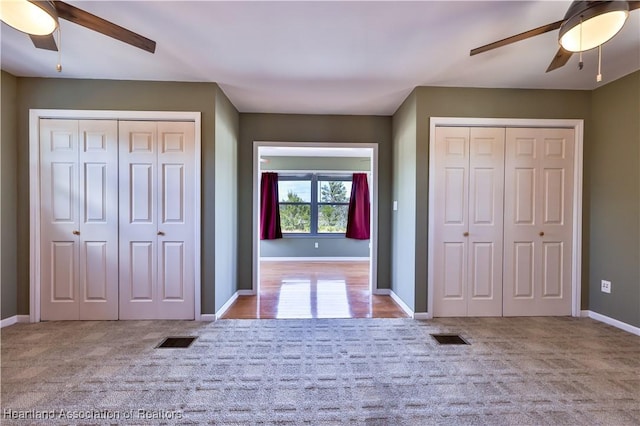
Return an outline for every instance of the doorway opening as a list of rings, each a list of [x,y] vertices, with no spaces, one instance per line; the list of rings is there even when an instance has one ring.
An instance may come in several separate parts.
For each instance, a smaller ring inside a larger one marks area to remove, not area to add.
[[[404,312],[387,296],[377,295],[377,220],[378,198],[377,171],[377,144],[316,143],[254,142],[253,169],[254,173],[253,254],[252,296],[240,297],[222,318],[340,318],[386,316],[404,316]],[[369,227],[369,239],[351,239],[345,237],[348,210],[354,174],[366,174],[370,202]],[[261,177],[266,172],[277,174],[278,202],[283,238],[268,240],[260,240]]]

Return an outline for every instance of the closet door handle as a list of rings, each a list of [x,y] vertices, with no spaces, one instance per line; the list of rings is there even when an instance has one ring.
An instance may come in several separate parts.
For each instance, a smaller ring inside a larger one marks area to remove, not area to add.
[[[162,231],[158,231],[157,235],[162,236],[163,236],[166,234]]]
[[[469,232],[464,232],[463,235],[464,237],[468,237],[469,236]]]
[[[80,235],[80,231],[76,230],[74,230],[72,231],[73,235]]]
[[[540,231],[539,234],[540,238],[541,237],[545,235],[543,231]]]

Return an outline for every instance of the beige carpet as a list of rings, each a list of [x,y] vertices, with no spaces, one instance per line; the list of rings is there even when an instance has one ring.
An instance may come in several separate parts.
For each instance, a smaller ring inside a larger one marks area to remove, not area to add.
[[[309,424],[412,425],[446,424],[495,425],[640,425],[640,338],[589,319],[559,318],[490,318],[417,321],[406,319],[296,320],[224,320],[212,323],[170,321],[66,322],[19,324],[1,330],[1,424]],[[194,335],[199,337],[189,349],[155,349],[164,336]],[[460,333],[471,345],[440,346],[429,334],[445,332]]]

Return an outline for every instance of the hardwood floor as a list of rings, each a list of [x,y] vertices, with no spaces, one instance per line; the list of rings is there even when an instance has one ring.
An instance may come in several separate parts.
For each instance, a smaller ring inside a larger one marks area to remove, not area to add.
[[[343,262],[296,262],[262,261],[261,266],[261,282],[259,294],[254,296],[240,296],[221,319],[290,318],[402,318],[407,316],[401,308],[388,296],[372,295],[369,290],[369,261]]]

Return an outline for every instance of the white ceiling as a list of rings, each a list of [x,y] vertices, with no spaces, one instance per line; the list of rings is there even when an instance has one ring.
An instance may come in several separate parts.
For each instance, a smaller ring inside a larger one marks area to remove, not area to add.
[[[62,73],[56,73],[57,53],[34,48],[27,36],[2,24],[1,55],[2,69],[18,76],[75,78],[217,82],[240,112],[270,112],[391,115],[415,86],[447,86],[566,89],[591,89],[640,69],[640,9],[632,12],[623,30],[603,48],[603,83],[596,83],[597,50],[585,53],[585,69],[578,71],[576,54],[563,69],[544,73],[558,47],[556,31],[473,57],[469,56],[469,49],[563,18],[570,1],[440,1],[397,2],[391,1],[258,2],[174,1],[67,1],[74,5],[157,41],[156,54],[150,54],[62,20]]]

